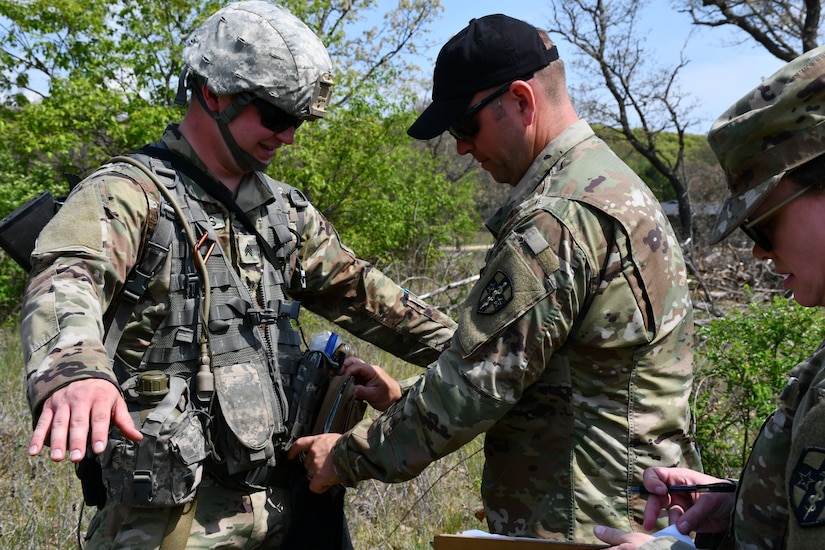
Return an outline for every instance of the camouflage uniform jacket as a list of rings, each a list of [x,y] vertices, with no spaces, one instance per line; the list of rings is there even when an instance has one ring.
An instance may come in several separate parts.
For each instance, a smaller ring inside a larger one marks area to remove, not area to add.
[[[21,328],[27,372],[29,404],[36,419],[44,400],[56,390],[73,381],[89,378],[101,378],[119,384],[101,341],[104,336],[103,315],[117,297],[145,242],[148,216],[157,214],[158,195],[147,194],[137,180],[148,178],[138,168],[125,164],[106,164],[79,185],[40,236],[33,256],[34,267],[24,301]],[[290,256],[292,279],[286,283],[288,297],[361,337],[415,364],[428,365],[449,342],[456,324],[450,318],[425,305],[345,247],[332,226],[311,204],[304,210],[304,221],[298,250]],[[187,192],[203,204],[206,211],[213,215],[220,245],[233,262],[253,297],[257,295],[264,260],[253,237],[222,207],[184,177]],[[131,369],[137,367],[154,331],[167,315],[171,260],[168,256],[149,286],[145,300],[135,310],[118,347],[118,354]],[[258,226],[275,193],[286,193],[284,186],[260,173],[251,173],[241,183],[235,200]],[[173,124],[162,136],[166,147],[206,169]],[[305,287],[301,283],[301,271],[305,272]]]
[[[566,130],[542,151],[502,208],[487,223],[496,238],[478,282],[464,302],[452,346],[375,423],[362,422],[333,448],[335,469],[346,486],[369,477],[394,482],[414,477],[430,463],[486,432],[482,493],[489,530],[506,535],[596,542],[591,532],[594,522],[633,530],[641,520],[644,501],[624,491],[640,481],[643,469],[653,466],[698,466],[698,458],[688,434],[688,400],[692,379],[692,307],[688,292],[685,266],[677,241],[653,194],[581,120]]]

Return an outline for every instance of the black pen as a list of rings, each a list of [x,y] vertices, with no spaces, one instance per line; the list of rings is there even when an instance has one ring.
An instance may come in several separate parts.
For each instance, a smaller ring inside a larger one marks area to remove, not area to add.
[[[721,482],[719,483],[692,485],[674,485],[668,486],[668,494],[681,493],[726,493],[735,492],[737,484],[728,482]],[[647,495],[652,494],[644,486],[636,486],[627,488],[628,493]]]

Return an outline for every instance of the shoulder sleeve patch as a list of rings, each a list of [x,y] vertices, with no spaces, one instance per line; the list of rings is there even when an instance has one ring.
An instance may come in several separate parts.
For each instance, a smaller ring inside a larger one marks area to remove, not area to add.
[[[807,527],[825,524],[825,448],[817,447],[805,447],[800,455],[789,479],[790,504],[793,512],[800,526]]]
[[[462,354],[466,358],[554,290],[552,279],[543,276],[543,267],[531,266],[526,257],[520,244],[509,238],[489,261],[481,277],[465,300],[460,312],[459,325],[456,335],[462,347]],[[555,256],[549,248],[550,255]]]

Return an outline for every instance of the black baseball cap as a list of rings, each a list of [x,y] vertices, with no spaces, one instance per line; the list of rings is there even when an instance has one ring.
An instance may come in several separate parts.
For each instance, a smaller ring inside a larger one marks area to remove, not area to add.
[[[514,80],[531,78],[534,73],[559,57],[556,48],[546,49],[537,28],[523,21],[499,13],[470,21],[468,25],[446,43],[439,53],[435,66],[433,80],[432,102],[406,132],[415,139],[430,139],[441,134],[457,121],[469,106],[470,100],[479,91]]]

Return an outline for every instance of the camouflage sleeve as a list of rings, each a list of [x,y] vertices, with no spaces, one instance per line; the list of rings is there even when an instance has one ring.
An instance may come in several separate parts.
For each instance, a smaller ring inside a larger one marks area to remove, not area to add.
[[[548,247],[532,249],[526,242],[534,238],[535,225],[526,224],[498,244],[481,277],[462,305],[459,326],[449,350],[442,354],[435,366],[420,376],[401,398],[371,424],[365,420],[341,439],[333,451],[335,469],[344,485],[352,486],[365,478],[397,483],[414,477],[433,461],[454,451],[494,425],[520,400],[524,391],[542,375],[548,357],[562,345],[573,325],[587,293],[591,270],[586,259],[566,234],[559,249],[571,255],[561,256]],[[557,234],[565,229],[550,216],[540,215],[540,223],[549,223]]]
[[[306,308],[334,322],[358,337],[372,343],[406,361],[422,366],[431,364],[449,344],[456,326],[451,318],[418,298],[368,263],[355,257],[354,253],[342,243],[334,227],[311,205],[306,208],[300,251],[300,261],[306,275],[306,288],[302,289],[295,276],[289,292]]]
[[[34,266],[24,298],[21,317],[21,333],[26,363],[29,405],[36,419],[44,400],[56,390],[73,381],[89,378],[101,378],[116,383],[103,343],[103,314],[120,289],[138,254],[149,210],[147,196],[135,180],[122,174],[135,173],[135,169],[128,166],[107,165],[82,182],[70,195],[63,206],[39,236],[32,258]]]

